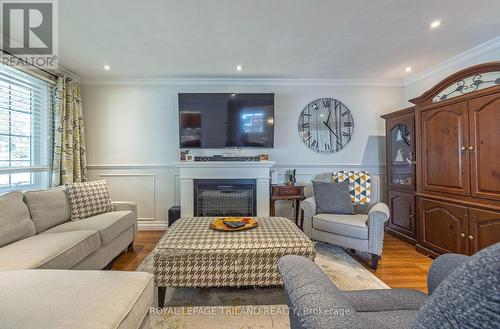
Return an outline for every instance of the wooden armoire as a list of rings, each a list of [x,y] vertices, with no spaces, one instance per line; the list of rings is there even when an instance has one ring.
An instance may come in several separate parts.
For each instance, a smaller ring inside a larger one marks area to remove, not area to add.
[[[388,147],[388,189],[392,220],[388,224],[388,232],[395,231],[411,242],[415,242],[418,251],[433,256],[450,252],[470,255],[483,248],[500,241],[500,62],[490,62],[465,69],[454,74],[445,79],[419,97],[409,100],[416,105],[408,110],[408,123],[414,118],[414,137],[413,144],[415,157],[407,157],[404,150],[397,152]],[[391,184],[394,174],[392,164],[397,163],[396,158],[404,160],[410,168],[414,168],[414,180],[416,189],[404,196],[401,189],[396,190]],[[388,128],[400,119],[384,115]],[[399,208],[412,206],[412,210],[402,210]],[[406,225],[409,229],[405,233],[401,227]],[[388,140],[395,138],[389,133]],[[402,219],[406,215],[409,219]]]

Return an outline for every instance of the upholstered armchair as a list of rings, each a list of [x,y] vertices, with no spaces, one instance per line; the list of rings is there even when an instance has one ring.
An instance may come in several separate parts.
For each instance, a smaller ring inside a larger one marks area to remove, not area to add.
[[[304,213],[303,229],[305,234],[314,240],[320,241],[363,252],[367,252],[371,254],[371,265],[372,269],[376,269],[382,251],[384,236],[384,224],[389,218],[389,209],[386,204],[379,202],[380,198],[379,193],[380,181],[377,176],[371,176],[371,189],[370,202],[362,205],[354,205],[355,214],[351,215],[327,214],[316,213],[316,204],[313,191],[311,186],[307,186],[305,190],[306,199],[301,202],[300,207]],[[331,182],[332,180],[332,173],[327,173],[316,176],[313,180]]]

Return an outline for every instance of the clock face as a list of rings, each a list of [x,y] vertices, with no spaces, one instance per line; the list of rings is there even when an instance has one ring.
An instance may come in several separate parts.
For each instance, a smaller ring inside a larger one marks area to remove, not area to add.
[[[331,153],[339,151],[351,140],[354,128],[354,122],[350,111],[344,104],[337,100],[330,98],[322,98],[310,102],[303,110],[300,115],[298,123],[298,130],[300,138],[307,147],[316,152],[321,153]]]

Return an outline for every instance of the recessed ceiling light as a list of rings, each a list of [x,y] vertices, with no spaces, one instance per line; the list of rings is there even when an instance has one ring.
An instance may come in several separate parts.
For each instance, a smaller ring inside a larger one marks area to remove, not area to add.
[[[435,29],[438,28],[441,24],[441,20],[436,20],[432,22],[431,21],[430,27],[431,29]]]
[[[243,70],[243,66],[241,65],[237,65],[236,68],[237,71],[242,71]]]
[[[112,68],[108,65],[104,65],[104,69],[108,71]]]
[[[412,67],[410,66],[408,67],[406,67],[405,70],[407,72],[411,72],[412,71]]]

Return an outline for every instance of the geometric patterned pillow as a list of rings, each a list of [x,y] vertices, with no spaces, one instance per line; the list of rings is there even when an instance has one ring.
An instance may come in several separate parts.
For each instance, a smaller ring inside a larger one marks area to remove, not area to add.
[[[88,182],[67,184],[67,192],[71,210],[71,221],[80,220],[95,215],[112,211],[112,206],[106,180],[99,180]]]
[[[353,204],[365,204],[370,202],[371,184],[371,178],[369,173],[362,171],[338,171],[333,174],[332,179],[335,182],[349,181],[349,188]]]

